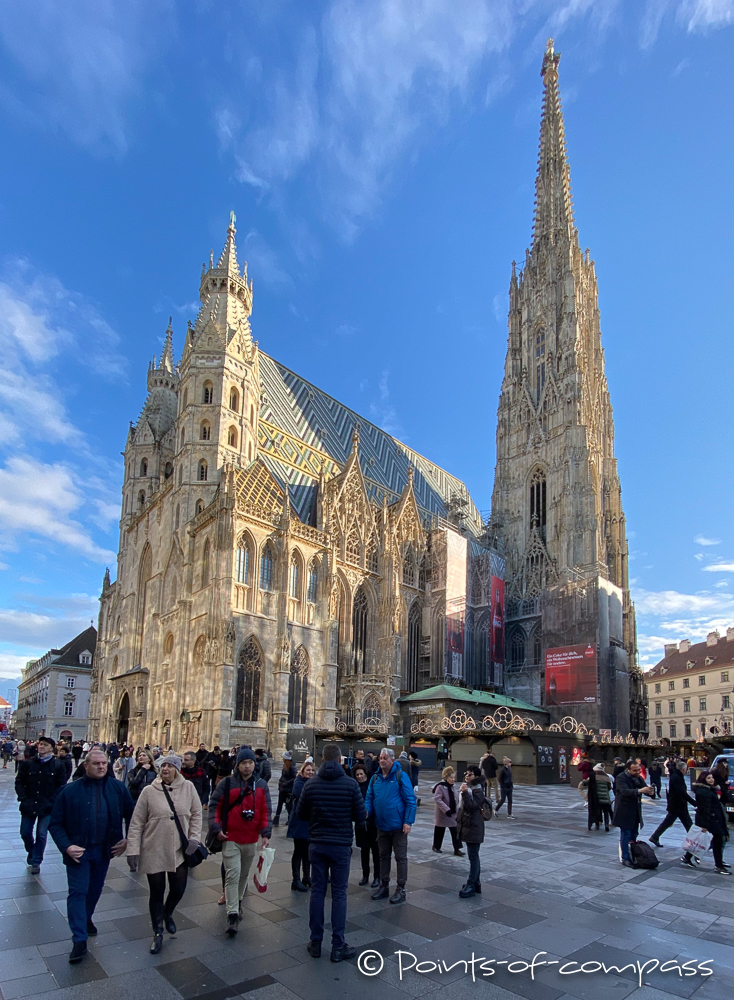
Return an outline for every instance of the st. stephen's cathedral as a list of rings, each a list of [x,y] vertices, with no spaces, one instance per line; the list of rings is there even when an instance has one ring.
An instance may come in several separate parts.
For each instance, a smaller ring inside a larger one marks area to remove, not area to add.
[[[202,268],[199,312],[176,363],[170,324],[162,356],[147,369],[147,399],[125,445],[117,578],[104,577],[94,670],[90,737],[167,746],[252,744],[282,750],[293,731],[331,732],[339,720],[350,730],[363,721],[395,734],[403,731],[399,697],[445,684],[503,694],[546,709],[552,719],[568,713],[548,676],[548,650],[587,648],[597,659],[597,683],[590,698],[577,697],[572,714],[593,728],[645,730],[644,686],[637,663],[635,617],[628,586],[627,541],[614,448],[613,417],[604,368],[594,262],[580,247],[574,220],[558,81],[559,56],[550,41],[542,66],[544,89],[532,243],[521,270],[512,263],[508,345],[497,419],[497,456],[491,516],[485,523],[462,481],[410,449],[262,351],[251,335],[252,283],[237,261],[233,215],[220,257]]]

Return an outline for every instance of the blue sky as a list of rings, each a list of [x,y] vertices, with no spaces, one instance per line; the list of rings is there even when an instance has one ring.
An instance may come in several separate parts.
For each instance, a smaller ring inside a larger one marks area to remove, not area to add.
[[[664,642],[734,625],[734,533],[732,529],[732,230],[734,0],[463,0],[357,0],[200,3],[39,0],[0,7],[0,340],[0,693],[26,659],[70,638],[94,617],[105,564],[115,565],[121,460],[127,429],[143,407],[147,362],[160,349],[169,314],[180,353],[187,319],[195,317],[200,264],[223,243],[230,209],[237,213],[239,255],[254,281],[253,330],[263,349],[466,481],[479,508],[489,510],[494,468],[494,423],[506,342],[507,291],[512,259],[521,260],[530,237],[541,91],[540,66],[547,36],[557,39],[577,225],[596,266],[643,662],[656,662]]]

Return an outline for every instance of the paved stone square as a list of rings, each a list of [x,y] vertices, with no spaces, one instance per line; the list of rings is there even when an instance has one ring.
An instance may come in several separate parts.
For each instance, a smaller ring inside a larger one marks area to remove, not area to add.
[[[400,907],[370,900],[370,890],[357,886],[361,871],[356,851],[349,891],[348,942],[384,957],[380,975],[364,976],[355,960],[335,965],[328,960],[328,929],[323,958],[314,961],[306,952],[308,895],[290,891],[290,846],[284,826],[275,829],[276,863],[272,867],[267,894],[251,890],[245,900],[246,916],[234,941],[224,937],[225,909],[216,905],[221,886],[219,862],[206,862],[195,870],[177,915],[178,937],[165,939],[161,954],[151,956],[146,877],[130,873],[123,858],[113,861],[95,919],[99,932],[82,964],[69,966],[70,937],[65,915],[66,877],[60,856],[50,838],[41,875],[27,874],[11,771],[0,772],[0,987],[4,1000],[41,996],[56,1000],[216,1000],[247,995],[248,1000],[339,1000],[398,1000],[432,994],[436,997],[547,1000],[664,1000],[671,997],[731,1000],[734,990],[734,881],[715,874],[709,857],[696,872],[678,867],[683,830],[679,825],[664,835],[660,867],[654,872],[630,870],[619,865],[617,832],[586,832],[586,810],[576,790],[566,787],[516,787],[516,820],[492,819],[482,850],[483,895],[462,901],[457,894],[469,865],[462,859],[431,853],[433,814],[429,774],[420,782],[423,800],[410,841],[408,901]],[[614,973],[574,971],[586,962],[620,967],[653,961],[712,962],[713,976],[644,970],[640,988],[637,969]],[[646,832],[650,834],[663,814],[662,802],[645,804]],[[476,982],[460,962],[470,962],[472,954],[497,970],[489,979],[475,963]],[[413,954],[422,971],[406,970],[413,960],[405,955],[402,982],[395,951]],[[532,977],[526,966],[538,952],[548,952],[537,959],[559,964],[536,968]]]

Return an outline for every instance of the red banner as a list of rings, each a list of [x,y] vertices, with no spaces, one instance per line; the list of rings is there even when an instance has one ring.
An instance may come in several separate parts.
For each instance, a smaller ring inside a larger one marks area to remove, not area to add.
[[[491,598],[490,602],[491,616],[490,659],[493,664],[504,664],[504,581],[493,575],[490,579],[491,589]]]
[[[597,659],[596,650],[591,644],[581,644],[572,646],[547,649],[545,655],[545,703],[550,706],[559,706],[583,703],[595,703],[597,699]]]

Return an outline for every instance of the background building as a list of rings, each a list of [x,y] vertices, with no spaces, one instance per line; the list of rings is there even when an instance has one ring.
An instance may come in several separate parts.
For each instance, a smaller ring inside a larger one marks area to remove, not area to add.
[[[570,178],[558,81],[559,56],[549,41],[542,68],[544,91],[532,243],[520,272],[512,263],[508,346],[497,420],[497,456],[490,528],[507,560],[506,639],[506,692],[533,705],[547,707],[553,721],[570,714],[591,728],[638,732],[646,729],[645,692],[637,662],[635,615],[629,592],[626,529],[615,455],[613,415],[604,368],[595,267],[588,250],[582,252],[572,210]]]
[[[85,739],[87,735],[89,704],[93,663],[97,640],[97,630],[92,625],[60,649],[51,649],[40,659],[28,662],[22,673],[22,679],[18,689],[18,707],[15,714],[16,733],[20,738],[34,740],[43,735],[70,740]]]
[[[693,644],[688,640],[665,645],[665,657],[644,675],[649,704],[651,736],[658,738],[665,738],[673,742],[687,742],[734,735],[734,628],[729,628],[725,637],[721,637],[717,630],[708,634],[706,641]]]

